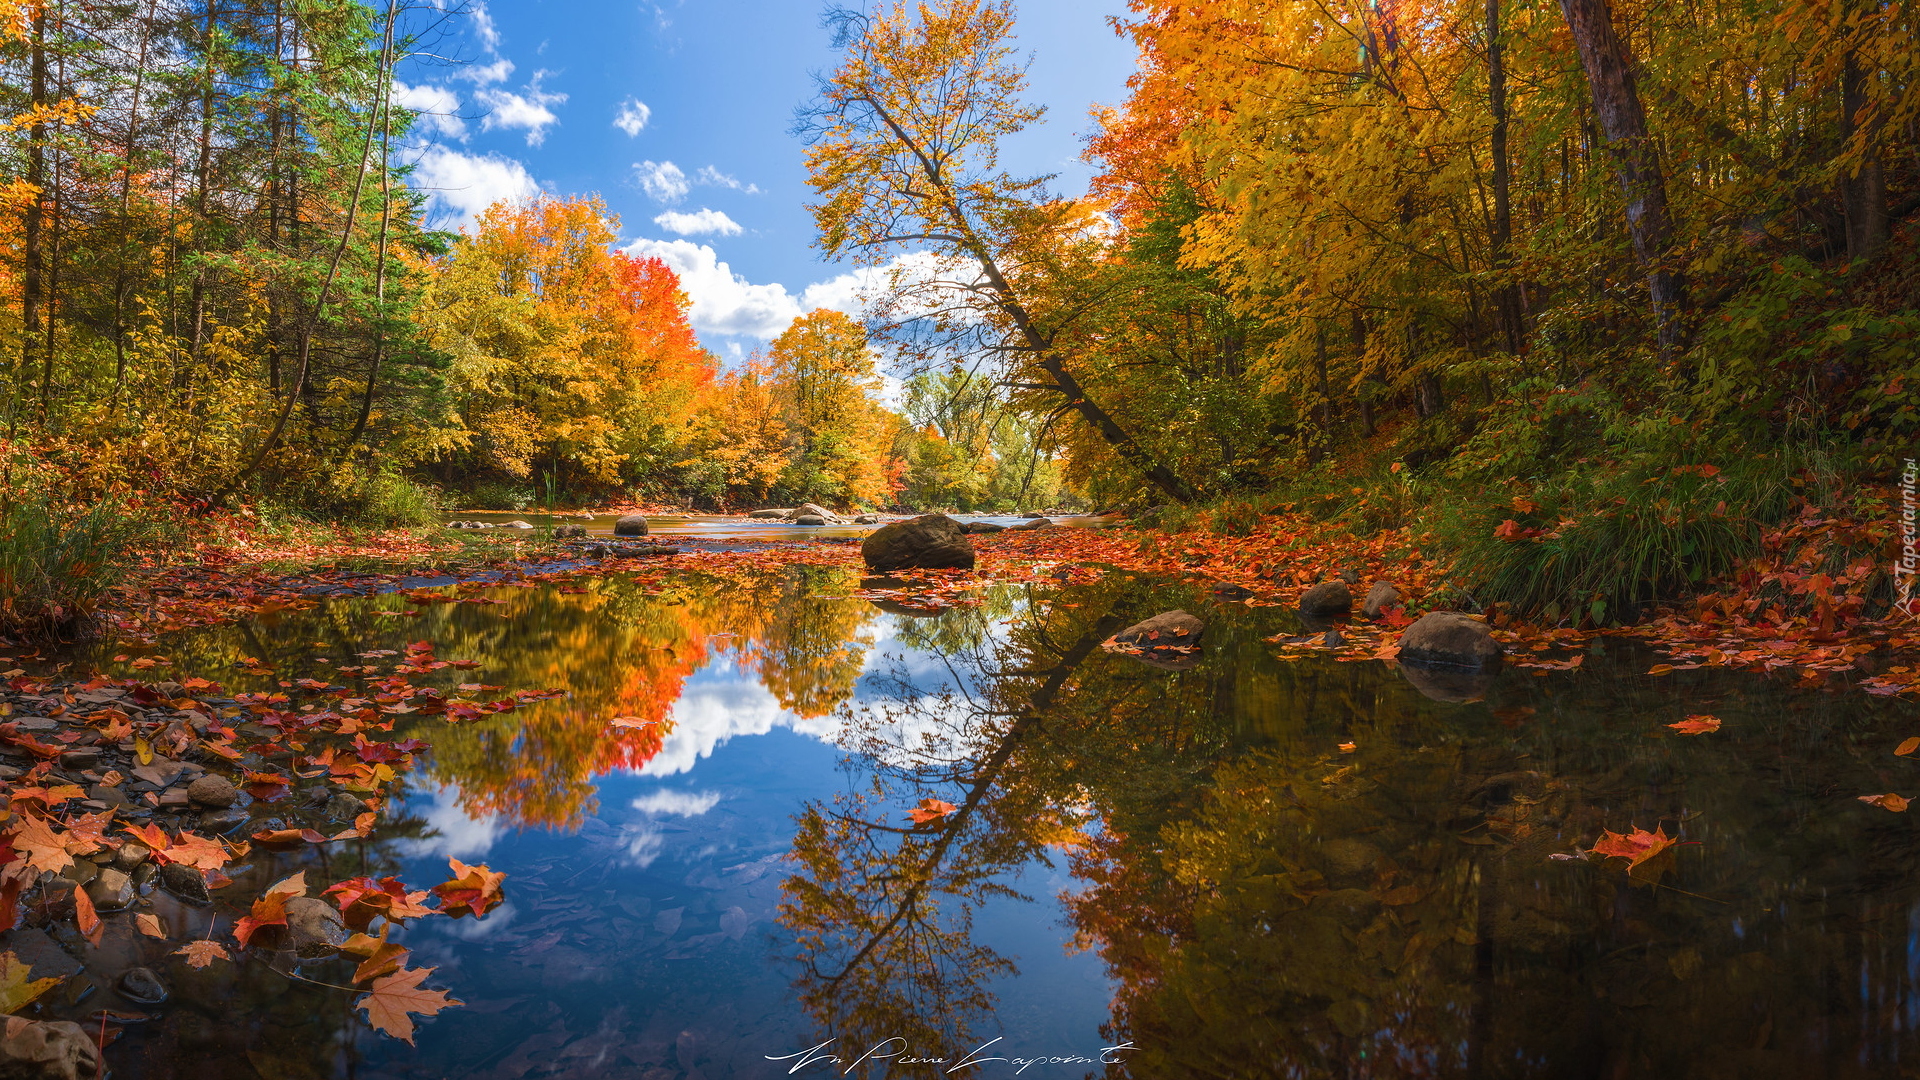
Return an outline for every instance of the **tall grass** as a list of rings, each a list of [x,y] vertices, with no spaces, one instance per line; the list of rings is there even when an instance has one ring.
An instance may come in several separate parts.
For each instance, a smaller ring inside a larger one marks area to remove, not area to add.
[[[119,500],[103,500],[88,506],[77,506],[42,493],[12,502],[0,510],[0,633],[10,637],[75,640],[91,635],[99,602],[111,587],[125,578],[142,548],[162,540],[161,530]]]

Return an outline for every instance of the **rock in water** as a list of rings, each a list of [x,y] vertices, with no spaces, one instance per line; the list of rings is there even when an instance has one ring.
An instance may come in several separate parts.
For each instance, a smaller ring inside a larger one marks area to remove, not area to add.
[[[187,794],[190,801],[197,806],[217,808],[229,807],[236,801],[238,794],[233,784],[223,777],[209,774],[193,781],[187,788]]]
[[[964,532],[970,535],[990,534],[1004,531],[1006,527],[990,522],[976,521],[961,524]]]
[[[862,514],[857,516],[853,519],[856,524],[878,524],[881,520],[879,515],[875,514]]]
[[[123,910],[132,905],[137,896],[131,878],[127,873],[112,867],[100,869],[95,879],[85,886],[89,898],[99,912],[111,912]]]
[[[791,511],[797,522],[799,517],[808,515],[821,517],[825,522],[838,522],[838,516],[832,511],[817,504],[806,503]]]
[[[618,518],[614,525],[613,532],[615,536],[643,536],[648,535],[648,525],[646,517],[642,514],[630,514]]]
[[[169,997],[169,990],[153,971],[145,967],[133,967],[124,972],[119,980],[118,985],[121,994],[131,1000],[141,1004],[152,1005],[163,1003]]]
[[[1316,585],[1306,591],[1299,600],[1298,610],[1301,614],[1317,616],[1343,615],[1350,612],[1353,602],[1351,591],[1344,581],[1335,580]]]
[[[823,526],[829,523],[827,519],[818,514],[802,514],[794,517],[794,524],[804,526]]]
[[[577,524],[566,524],[553,527],[553,536],[558,539],[583,538],[587,536],[587,531],[585,527]]]
[[[1024,521],[1020,524],[1008,528],[1015,530],[1032,530],[1050,527],[1054,524],[1051,519],[1041,516],[1036,516]]]
[[[1362,613],[1364,617],[1370,620],[1379,618],[1384,608],[1402,606],[1403,597],[1391,582],[1383,580],[1375,583],[1369,591],[1363,604]]]
[[[1206,625],[1196,617],[1181,609],[1162,613],[1118,632],[1112,640],[1121,652],[1154,666],[1170,670],[1178,670],[1196,665],[1199,661],[1199,643]]]
[[[975,564],[975,553],[959,522],[944,515],[932,514],[886,525],[866,537],[861,546],[862,557],[870,570],[882,572],[904,569],[972,569]]]
[[[310,897],[292,897],[285,902],[287,925],[286,947],[302,960],[326,958],[337,954],[339,945],[347,940],[348,935],[341,916],[334,905],[324,900]]]
[[[202,870],[179,863],[168,863],[160,869],[161,884],[168,892],[181,899],[197,905],[211,904],[211,896]]]
[[[77,1023],[61,1021],[30,1021],[23,1017],[4,1015],[0,1020],[0,1076],[25,1080],[90,1080],[100,1072],[97,1051],[91,1037]]]
[[[1400,637],[1398,659],[1401,664],[1443,667],[1477,671],[1496,671],[1501,664],[1503,649],[1492,637],[1490,627],[1484,622],[1457,612],[1431,612],[1412,624]]]
[[[750,511],[748,515],[749,519],[786,519],[792,511],[787,508],[768,508]]]

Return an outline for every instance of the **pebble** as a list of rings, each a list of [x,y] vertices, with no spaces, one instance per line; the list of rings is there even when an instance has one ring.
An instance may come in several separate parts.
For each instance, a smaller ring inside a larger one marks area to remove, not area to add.
[[[199,822],[201,829],[209,832],[224,833],[246,823],[249,817],[244,811],[236,809],[227,809],[210,812],[202,815]]]
[[[336,821],[351,822],[360,814],[366,812],[367,806],[362,800],[342,791],[335,795],[326,805],[325,812],[329,818]]]
[[[160,869],[161,886],[175,896],[192,903],[205,905],[212,902],[203,873],[198,869],[178,863],[170,863]]]
[[[140,1004],[149,1005],[160,1004],[167,1000],[169,993],[165,985],[153,971],[145,967],[133,967],[123,973],[118,983],[119,992],[125,997]]]
[[[76,771],[82,771],[94,768],[100,761],[100,751],[91,747],[65,751],[60,756],[59,760],[61,768]]]
[[[86,890],[96,909],[103,912],[120,911],[132,905],[136,897],[132,880],[128,874],[113,868],[99,870],[97,877],[86,886]]]
[[[207,775],[194,780],[188,787],[186,793],[190,801],[196,805],[218,808],[230,807],[237,799],[237,790],[231,782],[222,777],[214,775]]]
[[[149,859],[152,851],[145,845],[137,841],[127,840],[114,855],[112,865],[122,871],[130,873]]]

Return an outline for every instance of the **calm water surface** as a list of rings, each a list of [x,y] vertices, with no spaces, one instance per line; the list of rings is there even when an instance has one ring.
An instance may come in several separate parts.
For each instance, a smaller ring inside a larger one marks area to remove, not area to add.
[[[772,1077],[789,1075],[809,1046],[840,1054],[792,1075],[874,1075],[1193,1077],[1894,1077],[1920,1072],[1920,897],[1913,816],[1864,807],[1854,796],[1917,786],[1891,747],[1920,728],[1910,705],[1719,671],[1646,677],[1650,655],[1623,642],[1595,642],[1582,670],[1543,677],[1511,668],[1489,686],[1423,693],[1387,664],[1283,658],[1264,637],[1296,629],[1286,612],[1225,601],[1199,587],[1112,574],[1086,585],[992,590],[981,604],[916,618],[849,597],[859,580],[835,570],[736,579],[686,575],[657,586],[619,578],[489,591],[500,606],[435,605],[408,619],[398,597],[343,601],[160,642],[177,669],[259,689],[230,666],[240,655],[265,658],[289,681],[424,637],[490,685],[567,687],[571,696],[470,725],[412,724],[433,747],[375,840],[265,857],[223,894],[222,920],[296,868],[314,882],[390,872],[421,888],[442,880],[448,855],[506,871],[509,902],[482,921],[420,920],[401,939],[464,1006],[421,1023],[416,1046],[367,1033],[346,992],[289,980],[258,961],[194,972],[125,934],[89,961],[103,985],[117,963],[152,962],[176,990],[171,1004],[108,1050],[117,1075],[148,1077]],[[1096,648],[1114,629],[1177,606],[1209,622],[1198,665],[1168,672]],[[1685,842],[1641,885],[1612,865],[1550,858],[1634,827],[1677,833]],[[1724,720],[1716,735],[1677,738],[1664,725],[1699,712]],[[345,984],[351,968],[338,960],[303,967],[306,978]],[[928,797],[957,808],[927,828],[907,816]],[[111,993],[69,1007],[84,1016]]]

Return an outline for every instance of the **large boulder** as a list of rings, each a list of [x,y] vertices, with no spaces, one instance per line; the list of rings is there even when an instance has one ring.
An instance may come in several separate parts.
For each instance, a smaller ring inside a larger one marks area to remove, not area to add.
[[[1379,618],[1384,608],[1401,606],[1404,598],[1391,582],[1383,580],[1375,583],[1368,592],[1362,607],[1362,613],[1365,618],[1371,620]]]
[[[1130,626],[1114,635],[1110,648],[1153,666],[1171,670],[1195,666],[1200,660],[1199,643],[1206,625],[1199,619],[1183,610],[1171,610]]]
[[[1043,516],[1036,516],[1024,521],[1020,524],[1008,527],[1011,530],[1034,530],[1050,527],[1054,524],[1051,519]]]
[[[828,522],[836,522],[840,519],[834,512],[817,504],[805,503],[790,512],[790,516],[798,523],[798,519],[804,516],[817,516]]]
[[[1501,665],[1503,647],[1491,637],[1491,629],[1485,622],[1457,612],[1438,611],[1427,614],[1409,626],[1399,639],[1398,661],[1403,664],[1474,671],[1494,671]]]
[[[993,523],[981,521],[962,522],[962,531],[970,535],[979,535],[995,533],[1002,531],[1007,527]]]
[[[1351,611],[1353,600],[1351,592],[1346,582],[1335,580],[1316,585],[1309,589],[1300,597],[1298,609],[1301,614],[1313,616],[1324,616],[1345,615]]]
[[[960,523],[944,515],[930,514],[883,526],[866,537],[861,546],[862,557],[869,570],[880,572],[907,569],[972,569],[975,564],[975,552]]]
[[[800,514],[793,519],[794,524],[802,526],[825,526],[829,521],[823,516],[815,514]]]
[[[794,511],[787,508],[766,508],[752,511],[747,515],[749,519],[771,519],[784,520]]]
[[[62,1021],[34,1021],[11,1015],[0,1015],[0,1077],[21,1080],[93,1080],[99,1071],[97,1051],[91,1036],[77,1023]]]
[[[618,536],[648,536],[648,525],[646,517],[642,514],[630,514],[618,518],[614,524],[613,535]]]

